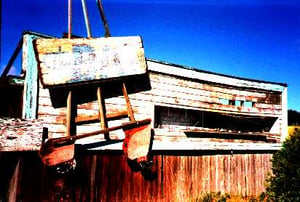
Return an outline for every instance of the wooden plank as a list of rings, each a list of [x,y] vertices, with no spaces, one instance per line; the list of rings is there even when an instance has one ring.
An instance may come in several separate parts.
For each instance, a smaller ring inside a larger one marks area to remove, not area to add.
[[[257,103],[272,105],[280,105],[280,95],[272,93],[260,92],[259,94],[258,92],[254,93],[250,91],[242,90],[235,90],[229,89],[225,87],[222,88],[218,87],[210,86],[211,89],[186,87],[179,85],[165,83],[154,81],[150,81],[153,89],[151,92],[158,92],[164,95],[171,94],[186,94],[192,98],[196,98],[204,100],[213,100],[209,102],[221,103],[221,99],[240,101],[244,102],[249,101]],[[164,91],[167,92],[169,93],[165,94]],[[272,102],[269,100],[273,100]]]
[[[48,87],[69,84],[74,84],[112,79],[128,76],[143,74],[145,74],[147,69],[144,55],[144,51],[141,38],[137,36],[130,37],[119,37],[99,38],[87,39],[83,38],[75,39],[37,39],[35,44],[36,46],[43,86]]]
[[[286,84],[282,84],[270,82],[253,80],[228,76],[209,72],[201,71],[197,71],[194,69],[188,68],[184,68],[177,65],[173,65],[165,63],[154,61],[148,60],[147,63],[149,67],[149,71],[153,72],[151,71],[162,73],[179,77],[184,77],[190,79],[200,80],[215,83],[231,86],[247,88],[267,90],[281,92],[286,88]]]
[[[82,124],[82,123],[99,121],[100,118],[98,114],[94,115],[87,115],[89,116],[82,115],[78,115],[75,119],[76,124]],[[121,118],[127,117],[128,115],[127,111],[122,111],[118,112],[109,113],[106,115],[106,119],[109,120]]]
[[[178,152],[183,151],[181,152],[188,151],[228,151],[226,152],[235,151],[251,152],[258,151],[268,151],[268,153],[272,153],[277,151],[281,149],[281,143],[259,143],[247,142],[243,143],[239,142],[209,142],[193,141],[190,139],[182,139],[178,141],[171,141],[166,137],[162,140],[155,139],[153,142],[152,151],[174,151]],[[96,145],[87,149],[94,151],[117,150],[122,151],[122,142],[113,142],[104,146],[104,144],[108,142],[104,141],[98,140],[99,146]],[[88,142],[76,142],[79,146]],[[88,143],[94,142],[93,140]]]
[[[257,108],[247,108],[239,109],[235,106],[226,106],[219,104],[211,105],[209,99],[213,99],[214,91],[215,91],[221,95],[223,89],[225,96],[231,96],[230,94],[238,95],[240,91],[237,89],[230,89],[224,90],[226,88],[219,86],[213,86],[212,88],[207,84],[198,83],[192,80],[190,81],[182,79],[174,78],[164,75],[160,75],[153,72],[150,75],[152,91],[142,92],[130,95],[130,100],[134,108],[142,119],[151,116],[154,120],[154,105],[168,106],[172,107],[197,110],[219,112],[234,115],[244,115],[264,117],[280,117],[281,111],[280,105],[268,104],[257,104]],[[47,120],[47,124],[51,125],[52,120],[55,126],[49,126],[49,131],[50,135],[61,134],[64,126],[59,124],[63,123],[59,117],[65,113],[65,111],[53,108],[49,99],[50,95],[46,93],[47,89],[40,89],[41,95],[40,99],[39,114]],[[178,126],[173,126],[173,132],[165,133],[161,133],[155,132],[155,142],[161,142],[166,141],[166,145],[169,142],[185,141],[185,134],[178,131],[182,129]],[[86,114],[87,116],[91,116],[97,112],[98,105],[95,101],[87,104],[78,105],[78,114]],[[106,99],[107,108],[110,109],[111,107],[115,109],[126,107],[126,103],[124,97],[117,97],[115,98]],[[240,97],[247,96],[247,92],[254,99],[259,100],[269,96],[269,93],[265,91],[249,91],[245,88],[241,93]],[[78,132],[90,131],[91,129],[95,129],[96,125],[89,125],[86,127],[79,127]],[[278,134],[265,134],[270,138],[275,140],[278,139]],[[193,140],[189,140],[187,141],[203,142],[204,140],[194,138]],[[222,140],[210,139],[205,139],[205,141],[220,141]],[[200,102],[200,98],[207,99]],[[159,82],[163,82],[160,87]],[[168,89],[170,85],[170,91],[164,89]],[[47,118],[47,114],[50,114],[49,118]],[[176,148],[176,146],[172,146],[172,148]],[[272,132],[277,133],[277,130]],[[179,86],[178,90],[175,88]],[[192,91],[188,92],[190,88]]]
[[[244,112],[247,113],[252,110],[260,112],[269,111],[270,113],[280,111],[282,107],[280,101],[280,96],[279,94],[263,92],[255,92],[244,89],[243,90],[231,89],[225,86],[221,88],[212,85],[208,87],[204,87],[204,85],[208,86],[208,84],[198,84],[198,87],[196,82],[182,80],[173,78],[169,78],[163,75],[160,75],[159,80],[153,80],[153,72],[151,75],[151,80],[152,90],[148,93],[158,97],[154,102],[159,102],[160,97],[162,101],[165,98],[173,98],[174,100],[172,104],[178,104],[178,100],[182,99],[186,100],[190,100],[191,103],[195,102],[201,102],[209,104],[213,104],[222,105],[223,108],[227,107],[228,110]],[[244,105],[237,106],[230,104],[223,104],[221,99],[229,101],[232,100],[242,102],[252,102],[256,105],[252,106],[242,106]],[[272,96],[278,102],[269,102]],[[185,82],[189,85],[184,85]],[[170,99],[170,104],[172,102]]]
[[[19,169],[19,174],[14,173],[18,161],[13,162],[8,157],[4,158],[4,153],[0,154],[1,170],[3,182],[8,182],[1,187],[2,198],[7,200],[8,194],[9,186],[14,184],[13,189],[17,189],[15,194],[10,195],[21,201],[55,201],[59,200],[72,201],[79,199],[82,201],[147,201],[151,202],[168,201],[195,201],[200,198],[201,194],[209,192],[218,192],[230,194],[232,201],[243,201],[241,197],[251,197],[257,196],[264,191],[264,183],[261,178],[262,175],[266,175],[270,170],[271,164],[269,160],[273,154],[247,154],[217,155],[217,158],[223,158],[227,162],[223,172],[230,174],[229,178],[219,178],[219,182],[213,177],[216,175],[222,176],[223,171],[219,169],[214,170],[219,174],[212,172],[215,165],[215,155],[163,155],[159,154],[153,156],[154,165],[152,170],[155,177],[150,180],[146,180],[141,173],[131,169],[126,158],[120,153],[117,154],[104,152],[100,154],[90,153],[80,154],[76,156],[77,166],[72,175],[57,175],[42,166],[35,152],[28,152],[15,154],[16,160],[20,158],[21,162]],[[248,191],[240,193],[238,189],[238,184],[245,176],[238,173],[245,173],[248,179],[244,185]],[[212,184],[211,179],[220,184],[227,184],[230,188],[221,188],[217,189],[211,186]],[[41,181],[46,182],[41,185]],[[265,166],[261,167],[262,162]],[[191,169],[190,160],[192,165]]]
[[[23,37],[23,43],[22,64],[22,68],[26,71],[24,84],[23,101],[23,107],[22,118],[29,119],[36,119],[37,117],[37,113],[36,115],[38,105],[37,101],[38,97],[38,90],[39,86],[38,77],[38,69],[37,67],[38,65],[35,57],[33,45],[33,41],[38,38],[38,36],[29,34],[25,34]]]
[[[38,150],[40,147],[42,142],[43,126],[42,122],[38,120],[28,120],[9,118],[0,118],[0,151],[27,151]]]
[[[268,92],[264,90],[263,91],[259,89],[236,88],[225,86],[227,85],[215,84],[211,83],[209,84],[204,81],[203,82],[199,81],[196,81],[188,79],[183,79],[152,72],[150,72],[150,77],[152,85],[158,84],[174,86],[179,86],[184,87],[184,88],[193,90],[194,89],[199,91],[199,92],[203,91],[202,94],[206,94],[209,95],[211,91],[212,92],[216,93],[215,94],[219,93],[219,94],[224,96],[228,95],[228,96],[232,95],[237,97],[238,96],[244,97],[247,96],[251,97],[255,97],[256,99],[265,97],[267,92],[268,93],[272,93],[270,91]],[[273,94],[277,94],[275,93],[273,92]]]

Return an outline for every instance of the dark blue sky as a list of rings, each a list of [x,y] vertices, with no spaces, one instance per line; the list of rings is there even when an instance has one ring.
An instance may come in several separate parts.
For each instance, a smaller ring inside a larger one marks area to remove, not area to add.
[[[300,1],[278,0],[279,1],[233,0],[222,1],[212,0],[197,1],[193,0],[116,0],[102,0],[112,36],[142,35],[144,43],[146,57],[229,75],[268,81],[288,83],[288,108],[300,111],[300,97],[299,93],[300,81]],[[2,23],[1,60],[0,73],[7,62],[24,30],[30,30],[60,37],[62,33],[67,31],[67,0],[28,0],[24,1],[14,0],[7,0],[2,2]],[[91,22],[92,33],[94,37],[104,36],[104,32],[95,0],[87,0],[89,14]],[[82,36],[86,36],[81,4],[81,0],[73,0],[73,33]],[[17,63],[13,70],[18,74],[20,69]]]

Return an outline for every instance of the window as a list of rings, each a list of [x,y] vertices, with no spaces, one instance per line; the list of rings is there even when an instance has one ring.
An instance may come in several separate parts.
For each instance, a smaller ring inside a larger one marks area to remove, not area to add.
[[[229,105],[229,100],[227,99],[221,98],[219,99],[221,104],[225,105]]]
[[[155,128],[160,128],[173,130],[174,129],[185,129],[198,127],[201,128],[206,128],[219,130],[222,129],[234,131],[249,132],[258,132],[269,131],[277,118],[265,117],[261,117],[242,115],[237,115],[229,114],[207,111],[195,110],[180,108],[160,106],[155,106],[155,115],[154,124]]]
[[[235,102],[235,106],[243,106],[242,103],[244,101],[236,100]]]
[[[238,107],[240,106],[248,108],[252,108],[255,107],[255,102],[251,101],[235,100],[231,100],[223,98],[219,98],[220,104],[225,105],[239,106]]]
[[[253,102],[251,101],[245,101],[244,103],[244,107],[251,108],[253,107]]]

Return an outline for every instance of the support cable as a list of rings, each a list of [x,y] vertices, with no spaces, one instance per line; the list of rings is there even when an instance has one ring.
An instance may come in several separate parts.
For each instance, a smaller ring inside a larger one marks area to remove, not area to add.
[[[92,37],[91,32],[90,22],[89,19],[87,9],[86,2],[85,0],[81,0],[82,4],[82,7],[84,16],[85,22],[87,33],[88,38],[91,38]]]
[[[101,0],[96,0],[97,2],[98,8],[100,12],[100,14],[105,30],[105,37],[111,37],[110,31],[108,25],[104,12],[103,6],[102,5]]]

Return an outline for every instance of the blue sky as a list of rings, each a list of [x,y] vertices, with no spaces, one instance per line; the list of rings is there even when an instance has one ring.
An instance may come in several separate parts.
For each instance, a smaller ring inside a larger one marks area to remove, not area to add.
[[[284,83],[288,83],[288,108],[300,111],[300,96],[299,92],[300,82],[300,1],[282,0],[275,1],[241,0],[229,0],[225,1],[209,0],[198,1],[194,0],[109,0],[102,0],[112,36],[142,35],[146,57],[219,73],[235,76]],[[67,31],[67,0],[29,0],[25,1],[11,0],[2,2],[2,26],[1,49],[1,60],[0,73],[7,63],[23,31],[30,30],[60,37],[62,33]],[[91,21],[92,35],[96,37],[103,36],[104,32],[95,0],[87,0],[89,15]],[[80,0],[73,0],[73,34],[86,36],[84,22]],[[19,64],[15,64],[11,74],[18,74],[20,70]]]

